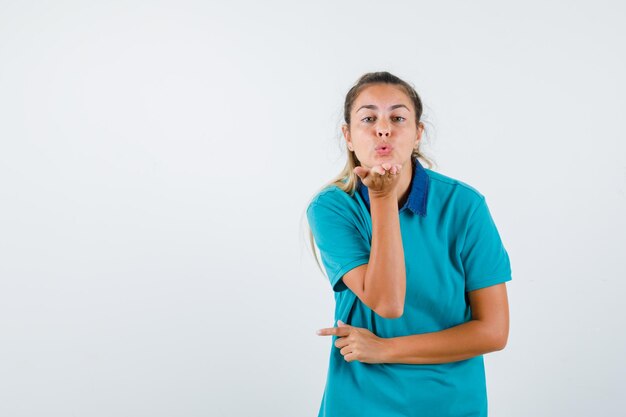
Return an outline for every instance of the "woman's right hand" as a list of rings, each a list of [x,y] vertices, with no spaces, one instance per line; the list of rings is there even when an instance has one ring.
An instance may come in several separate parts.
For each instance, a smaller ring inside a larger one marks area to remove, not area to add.
[[[400,172],[402,165],[398,164],[382,163],[384,164],[374,166],[370,169],[360,166],[355,167],[353,171],[356,175],[358,175],[363,183],[368,188],[369,198],[385,197],[392,194],[395,194],[400,176]]]

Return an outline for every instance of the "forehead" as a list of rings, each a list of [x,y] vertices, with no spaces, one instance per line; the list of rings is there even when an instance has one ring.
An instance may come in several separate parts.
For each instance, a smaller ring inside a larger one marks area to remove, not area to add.
[[[377,106],[381,109],[385,110],[390,106],[396,104],[404,104],[411,109],[413,109],[411,100],[401,87],[390,84],[373,84],[365,87],[360,91],[354,103],[353,109],[357,110],[360,106],[372,104]]]

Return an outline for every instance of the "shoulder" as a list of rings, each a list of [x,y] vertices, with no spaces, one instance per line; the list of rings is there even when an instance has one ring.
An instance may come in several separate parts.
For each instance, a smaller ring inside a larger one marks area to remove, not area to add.
[[[326,221],[333,224],[342,223],[358,224],[362,221],[363,211],[356,196],[357,190],[352,195],[335,185],[330,185],[325,187],[314,195],[307,207],[306,214],[310,222],[317,222]]]
[[[452,201],[462,206],[475,208],[485,200],[485,196],[474,186],[462,180],[448,176],[438,172],[425,168],[425,170],[430,180],[429,189],[429,193],[432,193],[433,197],[440,201]]]
[[[354,196],[344,191],[336,185],[328,185],[314,195],[308,205],[307,211],[317,206],[334,207],[339,209],[344,208],[355,203]]]

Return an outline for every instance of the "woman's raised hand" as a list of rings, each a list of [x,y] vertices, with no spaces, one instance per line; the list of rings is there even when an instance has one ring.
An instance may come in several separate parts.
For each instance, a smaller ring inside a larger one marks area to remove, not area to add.
[[[383,164],[374,166],[370,169],[360,166],[355,167],[353,171],[356,175],[358,175],[365,186],[367,187],[370,198],[385,197],[395,192],[399,181],[402,165],[398,164],[383,163]]]

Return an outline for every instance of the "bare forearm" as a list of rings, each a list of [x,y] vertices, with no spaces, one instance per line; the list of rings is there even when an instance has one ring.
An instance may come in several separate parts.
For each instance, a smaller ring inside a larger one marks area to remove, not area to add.
[[[370,257],[365,277],[364,286],[365,292],[371,294],[377,300],[376,304],[384,303],[388,311],[403,311],[406,289],[406,276],[404,254],[402,243],[397,199],[395,195],[371,199],[370,207],[372,220],[372,241]]]
[[[468,359],[483,354],[503,349],[497,338],[486,324],[478,320],[471,320],[464,323],[441,331],[383,339],[387,345],[384,363],[427,364],[433,364],[453,362]]]

